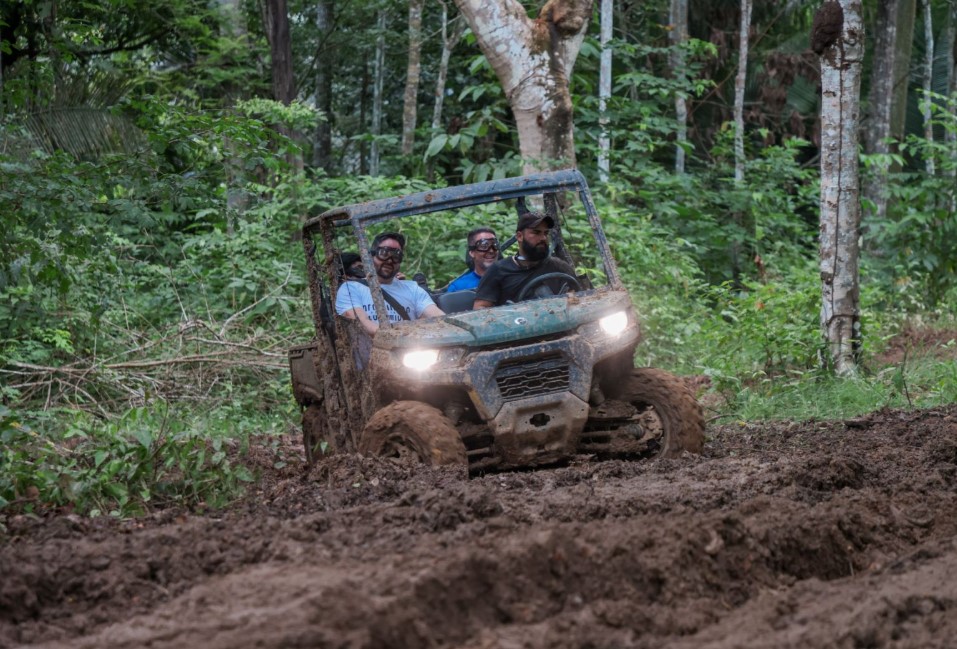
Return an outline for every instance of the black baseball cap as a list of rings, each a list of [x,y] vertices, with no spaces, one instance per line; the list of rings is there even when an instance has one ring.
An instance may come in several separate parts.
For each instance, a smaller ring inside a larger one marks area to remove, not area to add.
[[[546,223],[549,228],[553,228],[555,224],[554,219],[550,216],[542,212],[537,212],[531,211],[529,212],[525,212],[520,215],[518,221],[516,231],[520,231],[528,228],[532,228],[543,222]]]

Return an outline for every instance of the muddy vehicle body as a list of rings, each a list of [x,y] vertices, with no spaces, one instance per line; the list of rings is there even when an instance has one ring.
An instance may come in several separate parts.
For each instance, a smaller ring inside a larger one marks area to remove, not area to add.
[[[623,286],[584,177],[572,169],[423,192],[332,209],[304,223],[303,233],[316,338],[289,351],[294,396],[302,408],[304,444],[309,462],[330,453],[353,452],[409,458],[430,464],[468,464],[471,471],[498,470],[554,464],[576,456],[641,457],[701,451],[704,423],[693,393],[680,378],[653,368],[632,368],[640,328],[630,296]],[[525,300],[486,309],[471,310],[474,291],[434,294],[446,316],[390,323],[375,272],[367,279],[381,326],[371,341],[356,322],[334,315],[335,295],[344,282],[338,256],[348,245],[359,252],[367,269],[374,268],[368,247],[376,231],[400,231],[404,218],[435,219],[440,233],[447,214],[479,211],[478,217],[514,224],[515,208],[523,209],[526,199],[553,216],[552,254],[571,262],[577,277],[544,275],[523,288]]]

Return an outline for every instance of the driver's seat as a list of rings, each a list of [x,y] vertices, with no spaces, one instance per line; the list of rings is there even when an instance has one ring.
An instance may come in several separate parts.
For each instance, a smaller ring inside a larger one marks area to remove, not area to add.
[[[447,314],[472,310],[476,294],[474,290],[469,289],[459,291],[442,293],[433,297],[437,306]]]

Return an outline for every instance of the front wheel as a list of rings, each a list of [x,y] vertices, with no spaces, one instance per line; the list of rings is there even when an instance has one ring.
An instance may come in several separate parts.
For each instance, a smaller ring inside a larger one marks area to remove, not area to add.
[[[401,459],[433,466],[448,465],[467,465],[466,449],[460,436],[450,420],[437,409],[424,403],[413,401],[399,401],[389,404],[376,412],[366,424],[359,439],[358,449],[361,454]]]
[[[634,368],[614,398],[631,404],[638,411],[642,424],[642,428],[653,432],[658,457],[676,457],[684,451],[699,454],[703,451],[705,425],[701,407],[692,391],[682,379],[666,371],[652,368]]]

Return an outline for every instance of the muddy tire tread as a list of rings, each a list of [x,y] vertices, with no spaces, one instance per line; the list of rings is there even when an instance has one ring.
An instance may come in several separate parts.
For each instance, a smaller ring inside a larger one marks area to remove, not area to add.
[[[434,466],[447,465],[467,465],[466,449],[459,433],[445,415],[435,407],[416,401],[396,401],[381,408],[367,422],[360,436],[358,450],[365,455],[380,455],[390,439],[400,439],[415,451],[423,463]]]
[[[654,368],[634,368],[626,381],[622,391],[616,398],[637,405],[650,405],[654,407],[664,426],[664,437],[658,457],[676,458],[685,451],[698,454],[703,451],[705,423],[701,407],[692,391],[683,379],[667,371]]]

